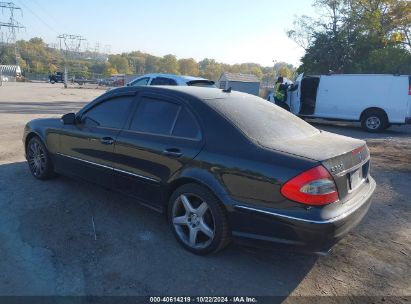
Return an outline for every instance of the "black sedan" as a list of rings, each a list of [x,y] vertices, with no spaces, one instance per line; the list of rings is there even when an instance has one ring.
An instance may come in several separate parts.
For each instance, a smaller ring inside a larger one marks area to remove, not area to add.
[[[99,184],[127,194],[143,204],[167,215],[171,230],[184,248],[197,254],[208,254],[222,249],[234,238],[248,243],[283,244],[315,251],[326,251],[361,220],[368,210],[376,184],[369,174],[370,162],[369,150],[363,141],[318,130],[290,113],[260,98],[243,93],[193,87],[126,87],[108,92],[94,100],[77,113],[66,114],[61,118],[31,120],[25,128],[23,140],[29,167],[34,177],[44,180],[58,173]]]

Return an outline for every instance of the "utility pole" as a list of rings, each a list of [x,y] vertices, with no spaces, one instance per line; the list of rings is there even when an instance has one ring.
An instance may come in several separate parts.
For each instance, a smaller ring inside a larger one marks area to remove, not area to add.
[[[15,11],[20,11],[22,15],[22,9],[14,4],[13,2],[0,2],[0,7],[2,10],[6,9],[10,11],[10,17],[8,22],[1,22],[0,20],[0,31],[2,27],[10,29],[9,30],[11,35],[10,35],[6,41],[8,43],[14,44],[15,46],[15,57],[16,65],[18,65],[18,55],[16,39],[16,33],[19,29],[23,29],[24,27],[23,25],[16,21],[14,15]]]
[[[59,40],[60,50],[64,55],[65,66],[64,69],[64,87],[67,88],[67,61],[69,57],[79,53],[81,47],[82,41],[86,41],[87,40],[83,37],[78,35],[66,34],[62,34],[57,37]]]

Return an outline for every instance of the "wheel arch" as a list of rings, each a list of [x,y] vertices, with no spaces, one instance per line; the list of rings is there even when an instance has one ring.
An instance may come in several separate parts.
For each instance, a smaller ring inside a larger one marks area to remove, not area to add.
[[[214,195],[218,198],[225,208],[224,199],[226,196],[226,192],[221,184],[220,185],[213,175],[208,172],[200,172],[203,170],[189,170],[189,172],[184,172],[176,177],[169,181],[167,188],[164,194],[164,210],[166,210],[171,196],[179,187],[186,184],[193,183],[204,187],[208,190]],[[164,213],[167,214],[167,212]]]
[[[27,146],[30,140],[35,137],[38,137],[43,143],[47,147],[46,143],[42,137],[36,132],[32,130],[32,131],[29,132],[26,136],[24,144],[25,151],[27,150]]]
[[[366,113],[372,111],[378,111],[384,114],[386,118],[388,123],[389,123],[389,118],[386,110],[382,108],[378,107],[370,107],[365,109],[361,112],[360,116],[359,121],[362,121],[363,118]]]

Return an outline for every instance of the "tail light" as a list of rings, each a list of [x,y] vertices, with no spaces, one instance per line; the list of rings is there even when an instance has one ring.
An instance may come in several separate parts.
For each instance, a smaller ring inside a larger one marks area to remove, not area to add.
[[[291,200],[308,205],[323,205],[332,203],[338,201],[339,198],[337,189],[334,180],[330,174],[323,166],[319,165],[302,173],[288,181],[282,186],[281,191],[282,195]]]

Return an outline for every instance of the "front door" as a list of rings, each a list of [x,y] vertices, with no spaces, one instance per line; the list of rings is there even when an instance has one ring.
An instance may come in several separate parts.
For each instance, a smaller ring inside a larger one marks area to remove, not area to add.
[[[114,167],[118,180],[119,187],[125,192],[133,196],[157,209],[162,208],[164,186],[173,175],[196,156],[200,151],[204,143],[202,139],[199,125],[193,113],[183,104],[165,96],[145,94],[141,96],[134,114],[125,128],[118,136],[115,146],[116,157]]]
[[[133,97],[129,96],[108,99],[97,104],[82,114],[79,122],[74,125],[65,125],[60,136],[59,168],[63,172],[107,186],[112,186],[114,181],[113,176],[114,145],[118,135],[126,120],[132,106]]]

